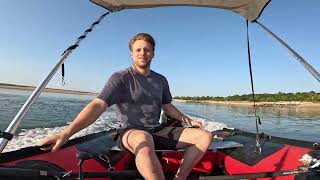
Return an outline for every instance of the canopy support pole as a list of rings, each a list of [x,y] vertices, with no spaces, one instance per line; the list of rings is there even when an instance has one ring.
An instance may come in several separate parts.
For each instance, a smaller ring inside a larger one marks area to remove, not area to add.
[[[45,78],[38,86],[30,96],[11,122],[7,129],[6,129],[5,133],[15,134],[15,133],[22,121],[33,104],[37,99],[48,83],[59,68],[64,62],[67,58],[79,44],[86,36],[89,32],[91,32],[94,27],[108,14],[112,12],[107,12],[99,17],[98,20],[93,23],[92,24],[89,29],[86,30],[76,41],[73,45],[66,49],[62,55],[62,56],[58,62]],[[3,138],[0,138],[0,152],[1,154],[3,150],[8,142],[8,140]]]
[[[286,48],[290,51],[295,58],[309,71],[318,81],[319,83],[320,81],[320,74],[305,60],[296,52],[287,44],[281,39],[272,32],[267,28],[259,22],[256,20],[257,21],[253,21],[262,27],[262,28],[270,34],[277,40]]]

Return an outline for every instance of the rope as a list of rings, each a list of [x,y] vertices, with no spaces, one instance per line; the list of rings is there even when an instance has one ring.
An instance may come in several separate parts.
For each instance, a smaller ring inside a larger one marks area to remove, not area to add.
[[[64,56],[67,52],[68,54],[70,53],[79,46],[79,44],[82,40],[86,38],[87,34],[92,31],[95,27],[95,26],[99,24],[102,19],[103,21],[103,18],[107,15],[111,13],[112,12],[108,12],[102,15],[94,22],[93,22],[89,28],[83,32],[83,34],[77,38],[77,40],[74,44],[70,46],[63,52],[61,56]],[[62,78],[61,85],[64,86],[65,84],[64,80],[65,76],[65,71],[64,62],[62,65]]]
[[[261,121],[259,116],[257,116],[256,103],[254,88],[253,77],[252,72],[251,59],[250,46],[249,37],[249,33],[248,20],[246,20],[247,34],[247,47],[248,59],[250,74],[251,86],[253,101],[254,114],[256,119],[256,143],[255,152],[259,152],[257,153],[261,154],[261,148],[259,135],[259,131],[258,124],[261,124]]]

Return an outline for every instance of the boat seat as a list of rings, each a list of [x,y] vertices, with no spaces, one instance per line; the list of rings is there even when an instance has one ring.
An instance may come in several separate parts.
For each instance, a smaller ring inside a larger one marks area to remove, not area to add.
[[[84,152],[88,153],[94,157],[97,157],[102,154],[107,154],[112,147],[116,146],[116,144],[113,139],[113,134],[105,134],[95,138],[88,141],[86,141],[80,144],[77,144],[76,147],[80,152]]]
[[[116,144],[113,139],[113,134],[104,134],[94,138],[77,145],[76,144],[76,148],[81,152],[85,152],[91,155],[92,158],[99,162],[107,168],[111,163],[112,166],[122,157],[128,152],[126,151],[122,151]],[[215,156],[215,150],[222,149],[228,149],[232,148],[233,149],[237,147],[242,147],[243,145],[234,141],[218,141],[216,138],[209,147],[209,151],[202,159],[201,163],[193,168],[193,171],[206,172],[206,173],[211,172],[213,167],[212,160]],[[176,171],[180,165],[182,156],[183,156],[184,149],[177,150],[169,149],[156,149],[156,153],[159,158],[161,163],[166,165],[162,166],[167,171]],[[101,161],[100,156],[108,157],[110,159],[110,163],[105,164],[105,161]]]
[[[220,141],[215,140],[214,139],[208,148],[208,150],[214,151],[215,150],[224,149],[240,147],[243,147],[243,144],[238,143],[234,141],[226,141],[218,140]],[[171,151],[185,151],[185,149],[172,150],[170,149],[156,149],[156,152]]]
[[[77,145],[75,146],[82,152],[86,152],[92,155],[93,156],[98,156],[107,152],[110,150],[113,151],[122,151],[116,144],[113,139],[113,135],[111,134],[106,134],[101,136]],[[239,147],[243,147],[243,144],[235,142],[230,140],[226,141],[222,141],[219,139],[214,139],[208,149],[211,150],[225,149]],[[170,151],[184,151],[184,149],[175,150],[171,149],[156,149],[157,152]]]

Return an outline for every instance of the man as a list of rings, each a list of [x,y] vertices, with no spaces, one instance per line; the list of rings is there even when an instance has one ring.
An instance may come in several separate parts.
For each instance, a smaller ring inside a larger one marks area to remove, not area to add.
[[[160,180],[165,179],[160,163],[155,153],[155,147],[163,148],[162,147],[178,149],[182,148],[186,149],[182,163],[174,178],[175,179],[186,179],[192,168],[202,157],[205,153],[212,140],[212,136],[210,132],[199,128],[192,128],[170,127],[160,128],[159,120],[161,108],[170,116],[183,122],[188,122],[190,125],[200,127],[202,126],[200,122],[192,120],[180,112],[175,106],[171,104],[172,98],[166,78],[150,69],[150,64],[154,56],[155,45],[155,41],[149,34],[143,33],[139,33],[129,42],[130,53],[133,60],[133,64],[130,68],[114,73],[109,79],[99,96],[86,106],[69,126],[60,133],[50,136],[42,140],[41,144],[52,144],[46,150],[52,149],[52,151],[58,150],[62,145],[66,143],[71,136],[77,132],[93,123],[108,107],[115,105],[115,108],[121,129],[116,140],[119,147],[124,150],[128,150],[135,154],[135,160],[137,168],[140,173],[145,179]]]

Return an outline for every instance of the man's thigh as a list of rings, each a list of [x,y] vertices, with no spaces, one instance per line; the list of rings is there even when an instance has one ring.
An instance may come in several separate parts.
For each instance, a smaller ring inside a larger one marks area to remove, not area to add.
[[[177,145],[179,142],[180,137],[186,128],[180,127],[166,127],[162,129],[161,130],[154,133],[151,133],[153,137],[154,141],[155,149],[162,150],[175,150],[177,149]],[[192,144],[185,143],[181,143],[179,144],[184,144],[184,146],[189,146]]]
[[[133,153],[141,138],[145,138],[147,136],[148,143],[156,149],[160,149],[165,150],[170,149],[174,150],[179,149],[183,149],[190,146],[195,144],[201,140],[201,136],[205,135],[206,131],[198,128],[194,128],[172,127],[165,127],[159,131],[152,133],[146,131],[134,129],[127,129],[122,131],[117,141],[117,144],[121,150],[128,150]]]
[[[179,149],[183,149],[191,145],[194,145],[200,142],[201,140],[206,138],[210,132],[207,131],[203,129],[199,128],[185,128],[182,132],[178,140],[178,142],[176,146]]]

